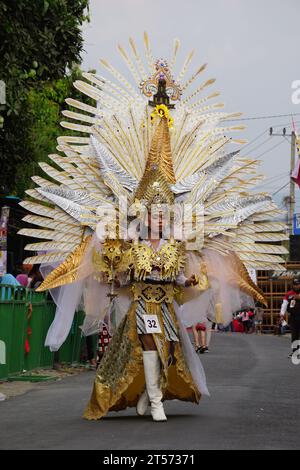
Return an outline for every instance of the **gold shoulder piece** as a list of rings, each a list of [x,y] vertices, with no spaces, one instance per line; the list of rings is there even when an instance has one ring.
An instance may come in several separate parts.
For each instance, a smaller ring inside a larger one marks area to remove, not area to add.
[[[168,242],[160,248],[160,253],[162,260],[162,279],[169,278],[175,280],[180,271],[185,265],[185,261],[186,257],[184,249],[184,243],[180,242]]]
[[[127,272],[131,264],[131,248],[130,243],[124,241],[119,239],[109,239],[104,242],[101,253],[94,248],[93,250],[92,257],[93,264],[96,272],[100,273],[104,273],[108,278],[108,282],[112,282],[112,276],[122,272]]]
[[[81,244],[76,247],[74,251],[69,254],[63,263],[62,263],[56,268],[46,277],[42,283],[36,290],[36,291],[40,292],[49,289],[57,287],[74,282],[76,280],[78,268],[85,253],[91,239],[90,235],[83,240]]]
[[[152,260],[153,250],[149,246],[139,243],[139,244],[132,246],[132,259],[135,278],[140,280],[144,280],[147,274],[151,273],[152,267]]]

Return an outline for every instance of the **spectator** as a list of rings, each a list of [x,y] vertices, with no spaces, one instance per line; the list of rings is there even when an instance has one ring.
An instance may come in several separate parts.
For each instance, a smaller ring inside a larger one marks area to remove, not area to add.
[[[194,343],[195,349],[197,353],[203,353],[206,349],[206,334],[205,336],[206,331],[206,327],[205,323],[199,323],[197,324],[192,326],[192,328],[194,339]],[[200,334],[200,345],[199,342],[199,332]]]
[[[8,274],[8,273],[0,277],[0,284],[2,285],[19,286],[21,285],[12,274]],[[5,287],[2,287],[1,290],[1,301],[7,300],[11,300],[12,296],[12,291],[9,287],[6,291]]]
[[[264,311],[260,303],[256,301],[254,313],[255,315],[254,319],[255,329],[255,333],[258,334],[262,334],[262,328]]]
[[[234,316],[233,323],[234,332],[243,333],[244,331],[244,329],[242,321],[240,316],[240,312],[239,312]]]
[[[212,323],[208,318],[205,322],[199,323],[195,325],[194,324],[192,328],[194,339],[194,344],[196,352],[201,354],[210,352],[209,351],[208,346],[209,346],[211,337]],[[199,332],[200,334],[200,345],[199,342]]]
[[[255,316],[253,307],[248,309],[249,323],[249,327],[248,331],[249,333],[253,333],[254,331],[254,320]]]
[[[30,270],[29,275],[30,282],[29,286],[31,289],[35,289],[40,286],[41,282],[42,284],[43,279],[42,275],[39,269],[40,267],[40,265],[33,265],[32,269]]]
[[[291,290],[287,292],[283,300],[280,314],[281,320],[283,320],[287,311],[289,315],[288,322],[290,326],[291,331],[291,335],[292,351],[289,356],[291,357],[295,351],[299,350],[300,338],[300,278],[294,278],[293,282],[293,286]]]
[[[250,310],[246,309],[242,311],[237,315],[238,320],[239,319],[240,319],[243,325],[243,329],[245,333],[248,333],[250,328],[250,324],[249,311]]]
[[[275,324],[273,330],[273,334],[279,336],[281,335],[281,319],[282,318],[278,317],[275,322]]]
[[[93,336],[88,336],[87,335],[86,340],[87,358],[90,364],[91,369],[92,368],[94,368],[97,366],[97,362],[95,357],[95,353],[93,345]]]
[[[30,286],[29,285],[31,280],[28,275],[27,270],[23,267],[25,266],[19,266],[19,269],[18,267],[19,274],[17,274],[16,279],[22,286],[26,288]]]
[[[27,274],[25,273],[21,273],[23,274],[19,274],[16,276],[16,280],[20,283],[19,284],[26,288],[29,286],[30,282],[30,280]]]

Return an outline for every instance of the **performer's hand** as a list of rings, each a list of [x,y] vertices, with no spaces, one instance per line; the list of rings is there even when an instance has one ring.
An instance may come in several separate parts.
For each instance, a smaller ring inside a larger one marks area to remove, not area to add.
[[[193,285],[194,287],[198,282],[198,280],[197,280],[195,275],[193,274],[190,278],[185,281],[185,287],[188,287]]]

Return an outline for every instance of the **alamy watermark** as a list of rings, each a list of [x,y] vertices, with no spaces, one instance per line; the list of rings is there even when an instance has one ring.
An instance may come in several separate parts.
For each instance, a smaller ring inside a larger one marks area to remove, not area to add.
[[[291,87],[294,91],[292,93],[291,97],[292,103],[296,105],[300,104],[300,80],[294,80],[291,85]]]
[[[99,220],[96,227],[96,233],[99,240],[104,241],[107,239],[140,240],[158,239],[158,238],[179,240],[185,242],[187,249],[192,250],[203,248],[204,238],[204,207],[200,205],[196,208],[187,203],[176,203],[172,204],[160,203],[148,205],[141,200],[129,205],[126,197],[119,198],[119,206],[116,208],[109,204],[97,208],[97,216]]]
[[[291,358],[293,364],[295,365],[299,365],[300,363],[300,340],[296,340],[292,343],[291,347],[292,345],[293,352]]]

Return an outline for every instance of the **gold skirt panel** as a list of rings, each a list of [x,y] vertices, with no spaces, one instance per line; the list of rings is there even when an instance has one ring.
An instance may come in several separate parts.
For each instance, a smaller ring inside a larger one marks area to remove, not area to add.
[[[136,312],[137,302],[135,300],[117,329],[103,358],[97,370],[91,397],[84,412],[84,418],[91,420],[99,419],[111,411],[118,411],[130,407],[135,407],[145,388],[145,381],[143,363],[143,350],[137,333],[136,320]],[[159,314],[162,329],[162,333],[153,335],[162,364],[161,383],[161,388],[163,392],[163,399],[176,399],[198,403],[201,395],[194,382],[183,355],[180,342],[174,343],[174,350],[171,357],[169,344],[164,335],[163,323]],[[169,303],[168,307],[178,331],[178,325],[173,305]]]

